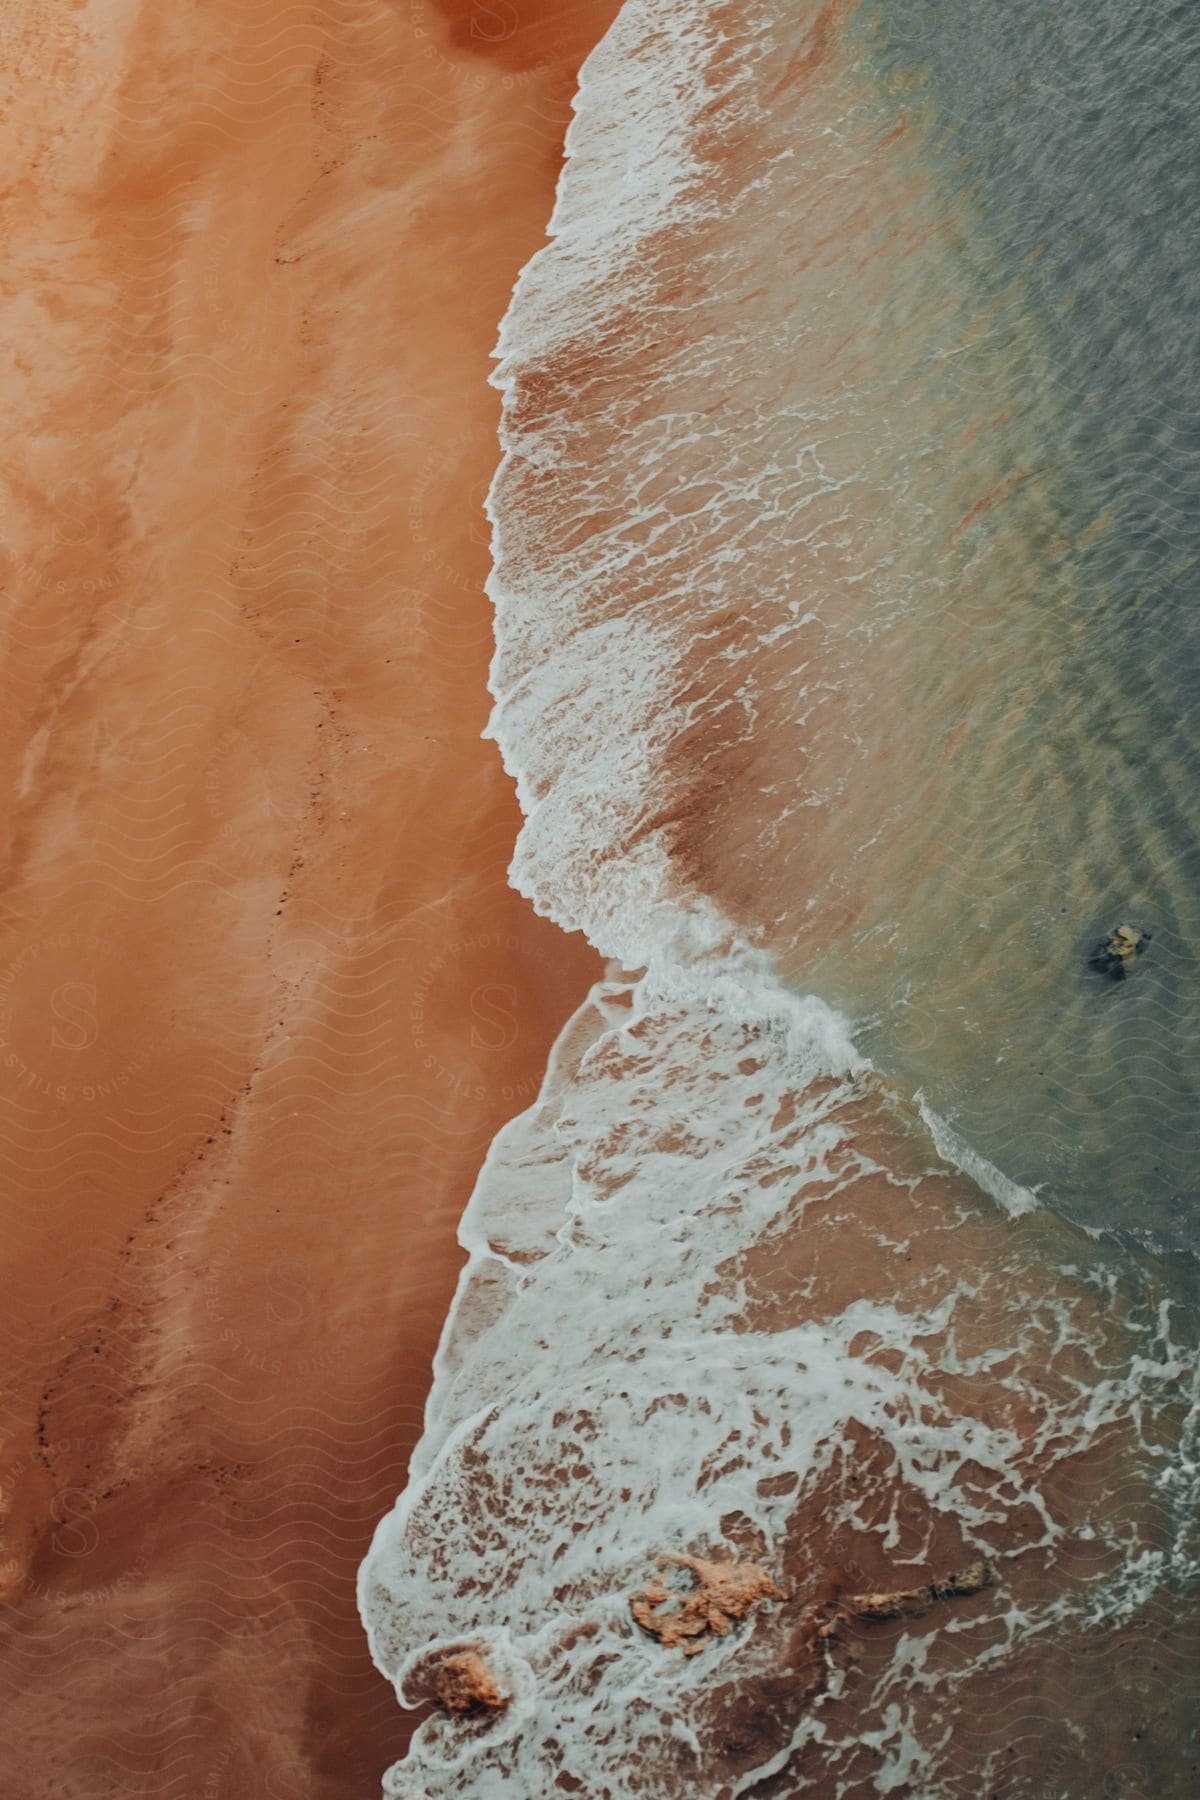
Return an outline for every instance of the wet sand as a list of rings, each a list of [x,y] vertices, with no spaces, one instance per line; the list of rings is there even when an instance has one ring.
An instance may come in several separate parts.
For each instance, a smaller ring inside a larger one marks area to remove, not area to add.
[[[453,1230],[491,1136],[535,1092],[548,1045],[596,972],[588,947],[538,920],[504,881],[519,816],[493,747],[481,743],[491,639],[482,497],[497,454],[488,354],[516,272],[543,238],[577,66],[618,3],[288,5],[222,0],[198,10],[119,0],[101,16],[15,0],[0,27],[4,75],[6,448],[0,521],[8,829],[0,910],[0,1151],[5,1189],[2,1490],[5,1787],[24,1796],[362,1797],[404,1746],[405,1720],[369,1659],[354,1603],[354,1570],[403,1480],[459,1259]]]

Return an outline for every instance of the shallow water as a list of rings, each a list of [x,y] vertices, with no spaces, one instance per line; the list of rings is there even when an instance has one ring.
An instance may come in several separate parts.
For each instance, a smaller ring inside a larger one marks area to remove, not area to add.
[[[1195,1119],[1200,1065],[1200,718],[1193,703],[1200,671],[1196,504],[1200,451],[1195,428],[1197,268],[1185,241],[1196,198],[1200,17],[1187,5],[1149,8],[1022,4],[1006,8],[890,5],[860,41],[895,93],[929,120],[928,158],[946,207],[968,204],[977,282],[1003,301],[999,319],[1028,329],[1035,359],[1018,412],[1036,423],[1031,460],[1053,465],[1054,539],[1045,545],[1023,530],[1031,566],[1010,558],[1006,643],[985,683],[1012,708],[989,735],[966,746],[986,768],[959,801],[982,845],[951,857],[942,875],[962,883],[949,938],[919,959],[910,1004],[925,1007],[936,1042],[919,1048],[910,1032],[901,1066],[928,1077],[974,1141],[1080,1218],[1191,1247],[1196,1241]],[[1136,979],[1115,988],[1087,972],[1086,951],[1126,918],[1154,935]],[[975,992],[962,993],[964,948],[986,936]],[[994,1060],[1004,1095],[986,1091],[988,1058]],[[876,1042],[891,1045],[894,1021],[883,1017]]]
[[[608,295],[601,339],[549,365],[579,405],[554,436],[555,476],[509,468],[496,490],[502,542],[507,510],[527,513],[537,541],[510,554],[563,663],[574,639],[628,692],[629,742],[603,745],[590,781],[606,793],[586,827],[612,836],[616,809],[638,855],[649,837],[736,921],[771,946],[798,987],[823,994],[863,1023],[862,1043],[945,1112],[984,1153],[1082,1220],[1186,1244],[1194,1184],[1192,1127],[1199,1081],[1196,728],[1189,710],[1188,503],[1193,482],[1169,383],[1181,377],[1190,312],[1169,283],[1156,298],[1155,360],[1165,392],[1130,403],[1136,371],[1113,305],[1091,299],[1133,255],[1052,227],[1010,246],[992,222],[987,183],[1007,174],[994,142],[981,171],[917,77],[876,68],[877,33],[795,44],[770,7],[738,14],[747,37],[700,171]],[[1089,971],[1088,952],[1122,921],[1151,934],[1150,950],[1120,989]],[[500,679],[549,641],[507,620]],[[1114,172],[1097,204],[1135,228],[1143,202]],[[505,704],[525,748],[524,706],[551,701],[549,669]],[[1063,164],[1038,136],[1038,112],[1019,140],[1033,169]],[[1112,347],[1113,389],[1091,391],[1097,339]],[[556,709],[537,734],[566,748]],[[560,507],[570,498],[572,526],[564,549]]]
[[[1089,1793],[1115,1768],[1182,1795],[1175,1758],[1196,1633],[1160,1605],[1192,1567],[1191,1493],[1173,1459],[1195,1380],[1169,1314],[1116,1288],[1084,1238],[1042,1209],[1008,1222],[927,1151],[918,1120],[854,1059],[833,1017],[811,1002],[755,1013],[752,993],[710,1009],[695,991],[669,995],[616,983],[598,991],[563,1039],[540,1104],[497,1139],[463,1227],[471,1255],[409,1492],[379,1533],[360,1588],[375,1655],[410,1705],[422,1702],[439,1659],[466,1645],[481,1649],[513,1701],[496,1722],[430,1721],[386,1791],[399,1795],[598,1795],[923,1793],[1029,1793],[1055,1757],[1063,1793]],[[961,1606],[944,1632],[874,1632],[814,1708],[788,1652],[825,1572],[835,1566],[863,1589],[904,1585],[984,1552],[996,1561],[997,1590]],[[758,1628],[692,1660],[665,1654],[630,1623],[629,1599],[676,1548],[762,1559],[788,1594]],[[1111,1663],[1119,1654],[1128,1709],[1111,1707]]]
[[[631,1],[586,68],[550,245],[524,272],[500,336],[505,458],[493,488],[496,734],[527,815],[511,879],[562,926],[584,929],[615,967],[559,1043],[540,1102],[496,1140],[463,1229],[472,1256],[445,1339],[412,1485],[378,1535],[359,1592],[377,1660],[418,1705],[440,1656],[466,1642],[488,1654],[512,1702],[490,1723],[428,1722],[391,1793],[975,1795],[1189,1792],[1187,1668],[1196,1651],[1196,1424],[1192,1122],[1200,1079],[1190,621],[1184,611],[1190,470],[1179,402],[1188,334],[1178,156],[1192,19],[1180,9],[1139,25],[1070,5],[1005,10]],[[922,1626],[872,1634],[815,1699],[797,1676],[795,1644],[830,1568],[884,1588],[987,1554],[996,1585]],[[661,1551],[750,1556],[776,1573],[787,1597],[693,1660],[665,1651],[630,1622],[629,1603]],[[1088,953],[1122,921],[1150,935],[1127,981],[1094,973]],[[1126,1704],[1107,1706],[1113,1644],[1120,1643]]]

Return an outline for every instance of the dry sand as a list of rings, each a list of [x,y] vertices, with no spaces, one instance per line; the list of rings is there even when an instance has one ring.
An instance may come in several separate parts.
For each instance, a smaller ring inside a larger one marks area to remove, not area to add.
[[[518,812],[492,746],[481,743],[491,638],[482,496],[497,454],[488,356],[516,271],[543,238],[578,61],[615,15],[618,0],[342,0],[284,5],[277,0],[109,0],[67,7],[7,0],[1,25],[6,449],[0,498],[7,836],[0,910],[0,1157],[3,1185],[3,1498],[4,1790],[27,1800],[366,1796],[403,1745],[404,1721],[368,1657],[354,1605],[354,1570],[403,1478],[459,1256],[453,1230],[490,1137],[534,1093],[547,1047],[595,971],[587,947],[537,920],[504,883]]]

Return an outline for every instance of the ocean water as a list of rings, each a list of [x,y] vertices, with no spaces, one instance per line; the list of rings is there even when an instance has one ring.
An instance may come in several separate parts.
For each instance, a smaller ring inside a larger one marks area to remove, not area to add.
[[[469,1254],[409,1480],[363,1567],[359,1599],[375,1656],[406,1705],[424,1706],[440,1659],[475,1647],[509,1699],[494,1717],[427,1716],[384,1790],[393,1796],[935,1796],[1194,1792],[1198,1537],[1195,1123],[1200,1076],[1195,573],[1195,264],[1188,251],[1200,13],[1175,5],[630,0],[584,68],[549,244],[523,272],[499,337],[503,457],[492,491],[495,735],[526,814],[510,878],[547,917],[588,934],[611,968],[556,1046],[539,1101],[494,1142],[461,1230]],[[767,1567],[782,1593],[693,1657],[661,1646],[629,1613],[662,1553],[746,1557]],[[995,1573],[988,1591],[858,1634],[812,1692],[796,1648],[831,1573],[864,1590],[910,1587],[984,1555]],[[1089,953],[1120,922],[1149,935],[1127,981],[1096,973]]]

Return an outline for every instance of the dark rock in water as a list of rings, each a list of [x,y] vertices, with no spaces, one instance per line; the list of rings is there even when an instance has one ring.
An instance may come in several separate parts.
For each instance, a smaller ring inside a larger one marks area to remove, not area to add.
[[[1141,955],[1151,940],[1151,934],[1127,924],[1117,926],[1107,939],[1098,944],[1088,959],[1091,969],[1120,981],[1126,977],[1136,958]]]

